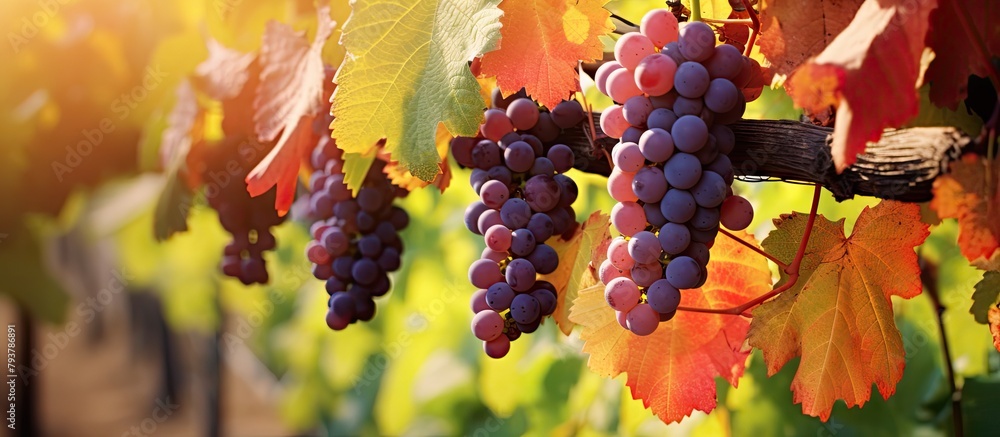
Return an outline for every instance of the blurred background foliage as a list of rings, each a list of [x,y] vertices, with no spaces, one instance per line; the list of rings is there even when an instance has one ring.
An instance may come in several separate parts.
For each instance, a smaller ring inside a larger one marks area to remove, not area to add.
[[[153,210],[165,180],[159,172],[158,149],[177,85],[206,57],[205,39],[208,35],[242,52],[258,49],[265,22],[275,19],[311,33],[315,24],[312,1],[215,0],[49,1],[15,0],[0,3],[0,27],[8,38],[0,71],[0,144],[5,164],[0,176],[0,286],[4,323],[36,324],[35,345],[41,348],[70,320],[82,323],[89,335],[75,338],[34,377],[42,381],[37,419],[44,434],[68,430],[121,430],[135,418],[61,414],[56,396],[83,402],[116,385],[98,382],[84,391],[64,382],[89,355],[109,354],[108,347],[144,341],[142,324],[161,319],[168,331],[155,356],[180,355],[186,384],[172,383],[183,399],[236,397],[233,383],[218,383],[231,373],[251,387],[267,387],[251,393],[279,423],[271,428],[251,428],[253,413],[231,407],[206,410],[226,417],[193,418],[196,433],[294,433],[332,435],[756,435],[946,435],[951,428],[950,397],[933,305],[926,294],[909,301],[893,300],[907,351],[907,369],[894,397],[886,401],[877,396],[862,409],[835,408],[828,423],[802,415],[789,390],[794,364],[768,379],[759,353],[753,354],[738,389],[719,383],[719,408],[667,427],[632,399],[621,378],[610,381],[588,371],[577,333],[564,338],[551,322],[512,345],[511,353],[502,360],[487,359],[470,333],[466,268],[482,251],[483,241],[465,230],[461,213],[475,195],[465,185],[469,173],[457,169],[451,190],[418,190],[400,203],[413,218],[405,233],[404,268],[393,276],[393,291],[379,301],[375,320],[332,333],[324,324],[326,294],[322,282],[312,278],[304,252],[309,225],[293,219],[277,228],[278,251],[267,253],[271,284],[246,287],[218,272],[221,250],[228,238],[213,210],[197,198],[191,212],[188,230],[161,244],[153,239]],[[967,263],[954,245],[958,227],[951,221],[939,224],[919,251],[938,271],[934,283],[946,308],[943,318],[964,398],[968,431],[986,431],[1000,401],[1000,358],[990,349],[989,332],[968,314],[972,287],[983,275]],[[771,217],[808,208],[811,188],[775,182],[738,182],[735,189],[751,198],[757,212],[752,228],[760,239],[770,230]],[[579,219],[612,206],[601,177],[574,172],[581,194],[575,206]],[[768,90],[748,107],[747,117],[796,119],[800,116],[782,90]],[[98,297],[114,274],[124,277],[128,293],[107,305],[125,312],[96,310],[104,330],[87,320],[83,302]],[[837,203],[826,193],[819,212],[832,219],[846,218],[849,230],[862,208],[878,201],[861,199]],[[607,7],[625,17],[638,17],[662,1],[612,1]],[[323,56],[334,66],[344,57],[340,45],[330,43]],[[334,1],[333,18],[342,25],[350,11],[345,1]],[[608,104],[590,87],[583,94],[598,109]],[[91,141],[90,151],[76,161],[70,156],[82,141]],[[113,128],[91,140],[106,117]],[[109,330],[127,336],[125,343],[111,343]],[[133,319],[133,325],[115,329],[119,318]],[[258,366],[254,373],[238,370],[246,362]],[[184,353],[191,344],[202,345],[202,353]],[[136,362],[153,351],[140,348]],[[66,164],[71,171],[61,172],[53,163]],[[181,343],[180,352],[163,349]]]

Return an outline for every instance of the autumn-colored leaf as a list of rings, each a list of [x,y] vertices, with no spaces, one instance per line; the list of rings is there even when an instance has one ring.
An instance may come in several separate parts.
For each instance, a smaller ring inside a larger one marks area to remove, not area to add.
[[[1000,352],[1000,308],[994,306],[989,310],[988,315],[988,320],[990,329],[993,339],[993,344],[996,350]]]
[[[890,296],[911,298],[921,293],[920,271],[913,248],[922,243],[929,233],[927,225],[920,222],[919,207],[913,204],[884,201],[874,207],[863,210],[850,237],[844,237],[844,219],[834,223],[821,216],[817,217],[800,269],[800,276],[792,288],[754,310],[748,342],[763,351],[769,374],[774,374],[794,357],[801,356],[792,386],[795,402],[802,404],[803,413],[828,419],[835,401],[842,400],[850,407],[863,405],[871,397],[871,386],[874,382],[885,399],[894,393],[905,363],[902,339],[894,321]],[[807,215],[794,213],[775,220],[776,229],[761,243],[766,251],[789,264],[794,258],[806,225]],[[781,283],[790,279],[783,273]]]
[[[415,177],[412,173],[400,166],[398,162],[391,160],[391,156],[387,153],[380,154],[380,158],[387,161],[383,171],[394,185],[412,191],[425,187],[431,184],[437,187],[443,193],[451,181],[452,173],[447,158],[452,137],[444,126],[439,125],[435,140],[436,146],[440,161],[439,164],[439,172],[432,182],[427,182]]]
[[[817,55],[832,42],[851,21],[864,0],[825,0],[815,1],[783,0],[766,0],[761,3],[760,9],[761,33],[759,39],[760,51],[772,65],[776,74],[788,74],[809,58]]]
[[[345,24],[341,41],[348,53],[335,78],[338,85],[333,97],[333,135],[346,153],[374,157],[374,145],[382,138],[386,139],[385,150],[403,167],[422,180],[430,181],[440,172],[440,160],[435,141],[438,125],[442,122],[452,135],[475,135],[483,116],[483,105],[478,92],[478,85],[467,64],[472,58],[493,49],[499,36],[499,0],[458,1],[454,0],[358,0],[352,3],[352,15]],[[357,179],[348,173],[347,180]]]
[[[209,55],[207,59],[197,66],[193,79],[195,86],[210,97],[216,100],[223,100],[230,99],[238,95],[250,77],[250,65],[256,58],[256,53],[243,53],[226,47],[214,39],[209,38],[206,42]]]
[[[738,316],[679,311],[672,320],[661,323],[653,334],[643,337],[635,335],[619,326],[614,312],[604,300],[604,287],[599,284],[581,290],[571,310],[570,320],[583,326],[581,337],[585,342],[584,351],[590,355],[588,365],[592,371],[608,377],[614,377],[624,372],[633,397],[640,400],[664,422],[677,422],[695,410],[709,412],[717,406],[715,377],[719,376],[735,386],[743,371],[749,350],[742,347],[749,325],[748,320]],[[734,307],[771,289],[771,276],[764,258],[730,239],[720,236],[711,251],[711,259],[708,265],[708,281],[702,288],[683,291],[682,306],[712,308]],[[740,233],[741,238],[753,242],[751,235]]]
[[[951,164],[950,172],[937,178],[933,186],[934,197],[931,202],[931,207],[942,218],[954,218],[958,220],[959,228],[958,244],[964,256],[976,266],[985,270],[1000,270],[1000,219],[1000,186],[1000,162],[994,161],[991,166],[987,159],[973,154],[967,154],[959,161]]]
[[[974,292],[972,296],[973,302],[969,312],[973,314],[976,322],[985,324],[989,322],[987,316],[989,309],[996,306],[1000,297],[1000,272],[996,271],[987,271],[980,282],[976,284]]]
[[[187,219],[192,199],[193,191],[200,183],[200,173],[191,171],[187,164],[192,157],[189,153],[192,149],[192,143],[201,143],[205,112],[199,104],[191,84],[186,80],[181,82],[176,91],[177,100],[168,118],[168,127],[163,131],[160,149],[161,164],[166,171],[166,182],[157,200],[154,216],[154,237],[159,241],[165,240],[175,233],[187,230]]]
[[[603,44],[598,37],[609,34],[613,29],[609,12],[602,7],[608,0],[506,0],[499,4],[504,13],[500,20],[502,25],[500,49],[484,54],[482,61],[482,74],[496,77],[500,90],[506,95],[514,93],[523,87],[533,99],[550,108],[581,89],[577,71],[578,61],[590,62],[603,56]]]
[[[254,104],[255,113],[254,120],[258,139],[263,142],[278,140],[273,149],[248,175],[246,179],[248,192],[253,196],[261,195],[277,185],[275,208],[281,214],[285,214],[291,206],[294,196],[300,163],[307,156],[315,142],[312,127],[313,118],[320,114],[325,102],[323,93],[326,75],[321,52],[334,27],[329,15],[329,6],[319,7],[317,12],[319,23],[313,42],[309,43],[303,32],[295,32],[290,26],[273,21],[269,22],[265,31],[260,56],[261,78]]]
[[[926,72],[926,79],[931,85],[930,97],[932,102],[939,106],[957,109],[958,103],[967,96],[967,83],[970,73],[985,78],[993,67],[987,64],[990,60],[985,58],[975,49],[980,43],[991,57],[1000,56],[1000,9],[1000,4],[994,0],[939,0],[940,5],[931,16],[926,43],[936,54]],[[978,41],[972,39],[963,24],[967,22]]]
[[[937,0],[865,0],[852,21],[818,56],[798,67],[786,83],[787,90],[797,105],[809,111],[820,112],[832,103],[837,109],[832,148],[832,153],[837,170],[841,172],[855,162],[858,154],[864,152],[867,142],[879,139],[884,128],[903,124],[919,112],[919,100],[916,90],[921,71],[921,61],[928,24],[928,14],[937,5]]]
[[[559,256],[559,266],[555,272],[541,277],[554,285],[557,291],[557,305],[553,318],[563,333],[569,335],[574,325],[570,318],[570,308],[581,290],[593,286],[600,282],[589,268],[590,263],[601,242],[610,240],[609,221],[609,216],[598,211],[592,214],[573,234],[571,238],[557,237],[546,243],[554,248]]]

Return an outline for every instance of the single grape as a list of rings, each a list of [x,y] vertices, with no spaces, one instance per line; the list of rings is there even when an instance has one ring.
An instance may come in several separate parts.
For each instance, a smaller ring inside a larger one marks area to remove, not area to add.
[[[686,256],[680,256],[671,260],[667,265],[665,273],[666,280],[674,287],[680,289],[686,289],[695,288],[702,278],[701,265],[693,258]]]
[[[723,179],[727,185],[727,191],[735,179],[733,167],[730,159],[726,155],[719,153],[714,160],[704,167],[704,171],[711,171],[716,173],[723,177]]]
[[[730,44],[722,44],[715,47],[713,54],[704,64],[709,73],[712,78],[723,78],[733,80],[739,73],[742,68],[742,55],[739,49]]]
[[[629,32],[619,38],[615,45],[614,52],[616,60],[627,70],[633,70],[643,58],[655,52],[655,48],[651,40],[643,34],[636,32]]]
[[[638,303],[640,296],[640,291],[635,283],[629,278],[620,277],[614,279],[606,285],[605,292],[605,299],[612,308],[619,311],[628,311],[634,307]]]
[[[469,279],[471,284],[476,287],[485,289],[497,282],[503,281],[503,275],[501,275],[500,268],[496,262],[486,259],[481,259],[471,263],[469,270]],[[508,265],[508,271],[510,270]]]
[[[663,173],[658,167],[643,167],[635,174],[632,184],[633,193],[643,202],[656,202],[662,199],[667,190],[667,183]]]
[[[612,72],[608,79],[607,87],[608,95],[614,102],[623,103],[633,96],[637,96],[643,94],[635,81],[633,72],[625,68],[621,68]]]
[[[516,295],[511,302],[511,316],[518,324],[530,324],[539,318],[541,314],[541,309],[538,300],[530,294],[525,293]]]
[[[735,107],[738,101],[737,95],[739,91],[733,83],[727,79],[722,78],[718,78],[712,80],[704,96],[704,103],[708,108],[717,113],[724,113]]]
[[[380,239],[374,234],[370,234],[364,236],[357,241],[357,246],[360,253],[365,257],[376,259],[381,252],[383,247]]]
[[[322,238],[323,246],[330,255],[336,257],[345,254],[350,247],[350,240],[347,234],[339,227],[330,227],[323,233]]]
[[[685,251],[683,255],[692,259],[700,266],[706,266],[710,258],[710,252],[706,244],[693,241]]]
[[[714,125],[725,125],[735,123],[741,119],[746,109],[746,100],[742,93],[737,95],[738,102],[731,110],[721,114],[716,114],[714,121]]]
[[[722,176],[712,171],[703,171],[701,178],[695,186],[690,189],[691,194],[693,195],[698,205],[707,208],[714,208],[720,206],[725,199],[728,186]]]
[[[503,225],[510,229],[516,229],[526,227],[532,215],[531,209],[527,202],[519,198],[510,198],[500,209],[500,215]]]
[[[323,244],[318,241],[313,240],[306,244],[306,253],[308,260],[314,264],[328,264],[332,258],[330,253],[325,248]]]
[[[486,233],[485,236],[486,245],[492,250],[499,252],[504,252],[511,248],[512,236],[510,229],[503,225],[494,225],[489,228]]]
[[[639,145],[635,143],[619,143],[615,148],[612,160],[616,168],[621,170],[622,172],[633,173],[637,172],[645,163],[645,159]]]
[[[481,234],[485,235],[486,231],[491,227],[498,224],[503,224],[499,211],[493,209],[489,209],[482,214],[481,213],[478,223],[478,228]]]
[[[488,247],[485,247],[481,255],[481,258],[490,260],[494,262],[499,263],[503,261],[508,259],[509,255],[506,251],[502,252],[494,251]]]
[[[568,129],[574,127],[585,119],[586,115],[580,103],[575,100],[567,100],[559,102],[550,112],[551,120],[559,127],[563,129]]]
[[[673,88],[677,65],[669,56],[657,53],[645,57],[638,65],[635,69],[633,77],[634,82],[638,89],[651,96],[656,96],[665,94]]]
[[[702,172],[702,165],[696,156],[685,153],[674,153],[672,157],[667,161],[664,167],[664,174],[667,181],[672,188],[684,189],[688,189],[692,187],[700,180]]]
[[[647,302],[652,309],[661,314],[673,313],[677,308],[681,299],[681,293],[677,288],[670,285],[669,280],[661,279],[656,281],[646,289],[647,297]]]
[[[538,121],[534,127],[527,132],[537,137],[541,142],[548,143],[553,141],[558,137],[562,130],[553,122],[551,117],[548,112],[539,113],[539,117]],[[541,150],[536,150],[536,154],[541,154]]]
[[[638,287],[646,287],[650,285],[658,279],[662,278],[663,272],[662,265],[658,262],[651,262],[653,263],[637,264],[631,269],[631,277]]]
[[[659,325],[659,314],[655,311],[647,304],[639,304],[627,312],[626,316],[627,326],[630,331],[637,335],[644,336],[652,334],[656,330]]]
[[[399,269],[401,262],[400,252],[395,247],[386,247],[378,258],[377,263],[382,270],[391,272]]]
[[[696,116],[690,115],[686,115],[678,118],[671,130],[671,134],[673,138],[675,146],[678,150],[688,153],[695,153],[703,147],[708,138],[708,127],[702,119]]]
[[[627,249],[629,256],[639,264],[646,264],[658,261],[661,251],[660,243],[656,235],[648,231],[640,231],[633,236],[628,242]]]
[[[537,241],[545,241],[553,235],[554,229],[554,224],[551,218],[546,213],[535,213],[530,218],[526,227],[535,237]]]
[[[536,272],[534,267],[529,260],[519,258],[511,261],[506,268],[506,282],[516,291],[521,292],[528,291],[534,285]]]
[[[679,24],[676,17],[667,9],[660,9],[649,10],[640,21],[640,32],[649,38],[652,43],[658,48],[662,48],[666,44],[677,40],[679,35]]]
[[[546,316],[553,314],[557,305],[557,297],[555,293],[548,289],[540,288],[531,292],[531,296],[535,298],[539,303],[541,315]]]
[[[629,126],[628,122],[624,118],[621,106],[617,105],[613,105],[602,112],[600,118],[600,129],[606,134],[614,138],[620,138]]]
[[[498,181],[487,181],[482,187],[479,192],[480,199],[488,208],[497,209],[501,208],[510,196],[510,191],[505,183]]]
[[[499,109],[488,109],[485,113],[485,120],[483,124],[480,128],[480,133],[486,138],[495,142],[499,141],[505,134],[513,131],[514,127],[504,111]]]
[[[524,257],[531,253],[536,248],[536,240],[533,234],[526,227],[512,231],[511,236],[510,250],[514,255]]]
[[[377,264],[375,261],[368,258],[361,258],[352,264],[351,274],[354,280],[358,283],[364,285],[371,285],[375,283],[380,272]]]
[[[644,96],[638,95],[630,98],[623,104],[622,114],[626,121],[633,127],[641,127],[646,125],[647,118],[653,109],[651,102]]]
[[[608,191],[612,198],[620,202],[633,202],[639,199],[632,189],[632,185],[635,174],[622,171],[619,167],[615,167],[612,171],[608,178],[607,185]]]
[[[631,236],[645,228],[646,224],[645,215],[641,206],[634,202],[621,202],[612,207],[611,218],[611,222],[619,232],[626,236]]]
[[[537,175],[528,179],[523,190],[524,195],[524,199],[532,209],[537,212],[545,212],[550,211],[558,205],[561,193],[559,185],[551,175]]]
[[[542,274],[549,274],[555,271],[558,266],[559,260],[557,252],[550,246],[545,244],[538,244],[530,254],[525,258],[532,263],[537,273]]]
[[[572,149],[563,144],[556,144],[547,151],[546,156],[551,162],[556,172],[563,173],[571,169],[573,166],[575,159]]]
[[[552,177],[558,183],[559,187],[560,197],[558,206],[563,207],[569,207],[577,200],[579,193],[579,189],[576,183],[569,177],[562,174],[558,174]]]
[[[688,224],[693,228],[697,230],[706,231],[710,230],[717,226],[718,226],[720,217],[719,208],[715,207],[707,208],[699,206],[696,210],[696,212]]]
[[[654,203],[645,203],[643,206],[644,213],[649,224],[655,227],[660,227],[667,223],[667,221],[660,210],[660,202]]]
[[[510,103],[506,109],[506,114],[514,128],[521,130],[527,130],[531,128],[537,123],[539,116],[539,110],[537,105],[530,98],[518,98]]]
[[[650,96],[650,101],[652,102],[654,109],[672,109],[674,103],[676,99],[679,95],[676,90],[672,90],[665,94],[657,96]]]
[[[665,130],[652,127],[642,134],[637,147],[644,158],[655,163],[665,162],[673,155],[675,146],[672,136]],[[661,111],[661,109],[657,109],[656,111]],[[670,111],[664,109],[663,111]]]
[[[510,351],[510,339],[506,336],[502,335],[490,341],[484,342],[484,352],[491,358],[498,359],[503,357]]]
[[[506,110],[510,103],[519,98],[528,97],[525,91],[523,88],[503,98],[502,91],[498,88],[493,88],[491,95],[491,102],[493,107],[500,109]]]
[[[728,155],[733,149],[735,145],[735,135],[729,127],[715,123],[709,130],[711,135],[715,137],[720,153]]]
[[[664,197],[660,204],[661,208],[661,212],[668,221],[679,224],[687,222],[694,215],[697,205],[694,198],[688,191],[679,189],[671,188]]]
[[[676,115],[671,109],[665,108],[657,108],[652,111],[647,119],[647,128],[652,129],[657,128],[669,132],[672,128],[678,117]]]
[[[526,333],[532,333],[536,331],[540,325],[541,321],[541,317],[538,317],[535,321],[527,324],[517,323],[515,322],[514,326],[521,332]]]
[[[718,233],[719,227],[714,227],[708,230],[699,230],[689,226],[689,231],[691,235],[691,239],[692,243],[699,243],[703,244],[707,246],[713,242],[716,237]]]
[[[627,143],[629,142],[638,143],[642,133],[644,132],[644,129],[639,128],[631,126],[625,130],[621,137],[621,143]]]
[[[491,341],[502,335],[504,326],[504,320],[502,316],[495,311],[488,310],[477,312],[473,318],[471,324],[472,331],[477,338],[484,341]]]
[[[631,269],[635,263],[634,259],[630,256],[628,248],[628,241],[622,237],[615,237],[608,246],[606,254],[612,265],[619,269],[626,271]]]
[[[706,60],[714,54],[716,39],[713,29],[706,23],[699,21],[684,23],[679,29],[679,36],[678,40],[680,52],[688,59],[694,61],[701,62]]]
[[[626,276],[624,271],[616,267],[612,264],[610,259],[605,259],[602,263],[598,271],[601,282],[605,284],[609,283],[612,279],[620,277]]]
[[[607,87],[609,80],[610,74],[615,71],[622,68],[621,64],[616,61],[609,61],[602,64],[596,71],[594,78],[596,86],[602,94],[609,95]]]
[[[472,160],[476,167],[485,170],[501,164],[501,150],[497,144],[498,143],[488,140],[481,140],[472,149],[471,155]]]
[[[658,237],[659,244],[663,251],[671,255],[676,255],[681,253],[686,250],[691,241],[691,237],[690,232],[686,225],[675,223],[668,223],[661,227]]]
[[[521,141],[516,141],[508,146],[504,151],[504,161],[506,165],[511,171],[520,173],[527,172],[531,167],[534,162],[535,156],[533,148],[528,143]]]
[[[674,87],[681,96],[692,98],[700,98],[708,89],[710,82],[710,77],[704,66],[697,62],[690,61],[679,65],[675,74],[674,81]]]
[[[736,231],[746,229],[752,221],[753,217],[753,208],[749,201],[740,196],[730,196],[722,203],[721,210],[721,224],[728,229]]]
[[[331,297],[329,303],[330,307],[327,313],[326,320],[328,327],[334,330],[341,330],[347,327],[353,319],[355,311],[355,303],[352,297],[345,293],[337,293]]]
[[[546,157],[537,157],[534,161],[531,167],[528,172],[529,176],[533,176],[541,174],[551,174],[555,173],[555,167],[550,159]]]

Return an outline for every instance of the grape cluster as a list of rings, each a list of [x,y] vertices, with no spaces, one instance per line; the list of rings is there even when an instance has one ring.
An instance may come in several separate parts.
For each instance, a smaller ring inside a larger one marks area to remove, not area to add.
[[[620,139],[611,152],[614,168],[608,179],[608,191],[617,202],[611,213],[611,222],[622,235],[610,242],[606,258],[599,271],[608,304],[615,309],[621,326],[640,336],[654,333],[659,323],[672,318],[681,300],[681,290],[701,287],[706,282],[709,253],[721,225],[733,230],[746,229],[754,213],[747,199],[732,194],[734,171],[728,156],[736,144],[734,134],[726,125],[741,118],[747,102],[758,98],[764,84],[759,64],[744,56],[733,45],[716,45],[715,33],[709,25],[696,21],[679,25],[674,15],[662,8],[648,12],[641,21],[640,31],[624,34],[615,45],[615,59],[599,67],[594,77],[599,90],[619,103],[602,112],[599,125],[607,135]]]
[[[472,296],[471,305],[473,312],[472,331],[484,344],[485,353],[492,358],[502,358],[509,351],[510,343],[524,333],[535,332],[544,317],[556,310],[557,298],[555,286],[536,277],[554,272],[559,264],[558,253],[545,241],[554,236],[562,235],[576,228],[575,213],[571,206],[578,196],[578,188],[574,181],[563,173],[573,168],[575,157],[569,146],[554,143],[565,129],[574,127],[586,118],[582,107],[577,101],[563,101],[549,111],[544,110],[521,92],[504,99],[495,89],[492,108],[486,111],[479,138],[459,137],[452,141],[452,154],[461,165],[472,168],[470,183],[480,198],[465,210],[465,224],[469,230],[484,237],[486,245],[481,258],[469,267],[469,280],[478,289]]]
[[[234,175],[229,164],[233,162],[229,153],[236,148],[236,139],[231,139],[208,151],[204,180],[214,180],[206,192],[206,197],[210,206],[217,211],[220,222],[224,229],[232,235],[232,241],[225,246],[221,263],[221,271],[226,275],[238,279],[246,286],[254,283],[265,284],[269,279],[263,252],[276,249],[276,239],[269,229],[282,223],[286,217],[278,215],[274,208],[276,189],[271,190],[257,197],[251,197],[242,182],[251,166],[237,166],[240,170]]]
[[[313,264],[313,276],[325,281],[329,297],[326,323],[332,330],[340,330],[357,321],[371,321],[376,309],[374,298],[385,295],[390,289],[388,274],[400,268],[403,244],[399,234],[409,223],[409,216],[402,208],[392,205],[395,198],[405,196],[406,190],[394,187],[383,173],[384,161],[375,160],[355,198],[344,182],[342,153],[333,140],[325,134],[313,150],[311,160],[314,171],[310,180],[309,216],[314,220],[310,230],[313,240],[306,245],[306,255]]]

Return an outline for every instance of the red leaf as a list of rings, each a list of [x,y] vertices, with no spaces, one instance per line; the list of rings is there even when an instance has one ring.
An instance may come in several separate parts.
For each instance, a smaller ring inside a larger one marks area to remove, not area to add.
[[[990,329],[993,339],[993,344],[996,350],[1000,352],[1000,308],[992,307],[988,313],[988,320]]]
[[[760,11],[761,31],[759,42],[761,53],[772,63],[777,74],[787,74],[809,58],[818,54],[832,42],[851,21],[863,0],[851,0],[836,2],[831,1],[769,0],[763,3]]]
[[[950,172],[936,179],[933,186],[934,194],[930,206],[942,218],[954,218],[958,220],[959,228],[958,244],[963,255],[972,263],[985,270],[1000,270],[1000,191],[997,184],[1000,183],[1000,162],[991,162],[973,154],[962,156],[962,160],[951,164]]]
[[[916,115],[919,109],[919,98],[916,91],[921,70],[921,58],[928,26],[928,14],[937,5],[937,0],[866,0],[852,21],[820,55],[796,69],[786,85],[796,104],[811,112],[820,112],[831,103],[838,107],[832,147],[832,152],[837,171],[841,172],[855,162],[857,154],[864,152],[867,141],[877,141],[885,127],[901,125]]]
[[[599,283],[592,287],[581,289],[570,314],[570,320],[584,327],[580,337],[585,341],[584,352],[591,354],[587,365],[595,372],[608,377],[615,377],[624,372],[633,397],[640,400],[664,422],[677,422],[695,410],[709,412],[717,406],[715,376],[720,376],[734,386],[743,372],[749,350],[742,347],[750,322],[741,316],[679,311],[671,321],[663,322],[653,334],[641,338],[624,329],[616,321],[615,311],[610,308],[604,298],[604,287]],[[684,290],[682,305],[706,308],[724,308],[738,305],[771,289],[771,275],[764,258],[728,238],[722,237],[715,242],[708,267],[708,282],[700,289]],[[752,242],[752,236],[743,233],[742,238]]]
[[[955,110],[959,101],[967,97],[967,83],[969,74],[986,77],[992,67],[986,64],[987,60],[974,49],[981,41],[991,56],[1000,56],[1000,3],[994,0],[940,0],[940,5],[931,16],[930,27],[926,42],[934,51],[935,57],[926,71],[926,79],[931,84],[930,99],[934,104]],[[972,41],[962,23],[966,21],[980,41]]]
[[[315,144],[311,127],[312,121],[324,107],[324,84],[328,81],[321,55],[322,50],[333,29],[334,24],[330,18],[329,6],[318,8],[319,25],[314,40],[310,45],[303,32],[295,32],[290,26],[273,21],[269,22],[265,31],[260,56],[261,78],[254,104],[256,112],[254,119],[258,139],[264,143],[278,139],[274,148],[248,175],[246,179],[248,192],[253,196],[257,196],[278,185],[275,208],[283,216],[291,206],[294,196],[299,165],[310,151],[310,143]]]

